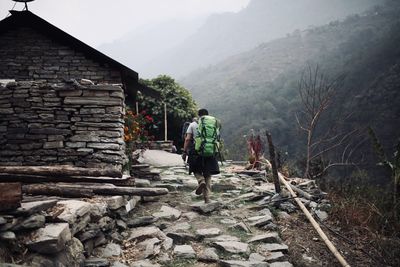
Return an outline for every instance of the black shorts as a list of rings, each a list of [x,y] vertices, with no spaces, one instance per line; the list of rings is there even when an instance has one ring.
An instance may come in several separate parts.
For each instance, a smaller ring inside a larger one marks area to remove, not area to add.
[[[218,174],[220,173],[218,162],[215,156],[205,157],[203,157],[194,152],[195,153],[190,153],[188,157],[189,170],[189,174],[194,173],[199,173],[203,175],[204,176],[208,176]]]

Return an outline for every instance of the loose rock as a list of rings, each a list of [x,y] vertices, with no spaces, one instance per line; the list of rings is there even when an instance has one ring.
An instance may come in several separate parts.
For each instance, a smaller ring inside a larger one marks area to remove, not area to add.
[[[217,262],[219,259],[219,257],[215,249],[213,248],[207,248],[198,256],[198,260],[200,261],[207,262]]]
[[[216,228],[209,228],[207,229],[199,229],[196,231],[196,235],[201,238],[210,237],[212,237],[220,235],[221,231],[220,229]]]
[[[227,242],[215,242],[214,245],[218,248],[230,253],[236,254],[239,253],[247,253],[249,248],[248,245],[248,244],[240,242],[234,241],[229,241]]]
[[[71,240],[71,234],[68,223],[58,223],[56,224],[49,224],[44,227],[37,230],[33,233],[32,238],[27,243],[28,248],[34,251],[45,254],[49,254],[58,252],[64,249],[67,241]]]
[[[268,263],[264,262],[256,262],[248,261],[230,260],[222,260],[224,261],[220,261],[221,266],[228,267],[268,267],[269,265]]]
[[[287,253],[288,249],[288,246],[283,244],[273,243],[269,244],[265,244],[261,245],[261,248],[266,251],[275,252],[279,251],[285,253]]]
[[[196,254],[192,247],[189,245],[177,245],[179,246],[175,246],[174,251],[174,255],[177,257],[188,259],[196,258]]]
[[[179,219],[181,215],[181,211],[178,210],[170,207],[168,206],[162,206],[159,212],[153,214],[153,216],[160,219],[175,220]]]
[[[204,214],[210,213],[217,210],[222,207],[222,203],[218,202],[213,202],[207,203],[199,202],[192,205],[191,206],[193,210]]]
[[[248,239],[248,243],[258,242],[271,243],[281,243],[281,240],[278,233],[274,232],[265,234],[261,235],[259,235],[252,237],[249,241]]]

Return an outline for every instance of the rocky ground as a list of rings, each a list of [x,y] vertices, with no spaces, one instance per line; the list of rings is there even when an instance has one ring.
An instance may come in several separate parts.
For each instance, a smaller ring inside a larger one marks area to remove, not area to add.
[[[123,243],[121,247],[121,255],[114,259],[128,266],[283,266],[291,266],[286,255],[288,248],[282,241],[277,230],[271,210],[261,205],[254,204],[258,201],[264,201],[274,195],[272,184],[256,182],[248,176],[228,173],[224,167],[221,175],[213,177],[212,192],[212,203],[204,204],[199,196],[195,195],[193,191],[197,187],[197,183],[193,176],[189,176],[185,167],[159,168],[161,175],[161,181],[153,182],[152,186],[169,188],[170,194],[157,199],[151,198],[145,198],[145,203],[138,207],[134,224],[138,228],[132,228],[130,235]],[[136,182],[146,185],[147,181]]]
[[[109,266],[118,267],[131,266],[135,267],[168,266],[232,266],[236,267],[259,266],[339,266],[327,249],[314,230],[294,204],[293,200],[284,189],[280,196],[276,194],[274,187],[265,173],[250,172],[238,174],[240,167],[227,163],[221,167],[221,174],[212,178],[212,203],[204,204],[201,197],[194,193],[197,183],[178,158],[168,158],[168,164],[151,167],[151,172],[161,174],[148,179],[136,179],[136,187],[168,188],[169,195],[127,199],[123,197],[56,201],[49,200],[45,202],[57,202],[51,207],[43,207],[40,212],[35,208],[28,219],[15,219],[16,215],[5,217],[0,228],[15,229],[22,227],[28,228],[43,227],[30,236],[17,233],[17,240],[23,241],[18,236],[24,237],[26,246],[38,254],[27,254],[22,248],[12,261],[27,266],[47,266],[52,262],[61,262],[52,266]],[[300,198],[310,211],[321,220],[326,220],[331,206],[314,182],[297,178],[291,181],[299,188],[319,197],[313,201]],[[370,266],[371,261],[360,252],[352,253],[350,246],[342,246],[338,249],[344,252],[344,256],[364,261],[351,262],[353,266]],[[13,216],[13,222],[5,222]],[[50,258],[48,253],[54,250]]]

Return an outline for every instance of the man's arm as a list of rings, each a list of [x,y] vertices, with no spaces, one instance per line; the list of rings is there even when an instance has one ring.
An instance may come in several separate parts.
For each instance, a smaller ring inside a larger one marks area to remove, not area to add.
[[[192,138],[192,134],[191,133],[187,133],[186,136],[184,144],[183,153],[187,153],[186,154],[190,151],[188,151]]]

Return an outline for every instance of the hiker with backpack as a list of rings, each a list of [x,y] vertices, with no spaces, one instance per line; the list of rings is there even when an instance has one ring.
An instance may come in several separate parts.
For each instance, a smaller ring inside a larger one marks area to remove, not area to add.
[[[208,111],[205,109],[198,110],[199,122],[192,122],[187,129],[182,158],[185,160],[188,155],[189,174],[193,173],[198,182],[198,186],[195,192],[198,195],[203,195],[205,204],[210,202],[209,195],[211,191],[211,175],[220,174],[219,167],[216,156],[219,152],[220,128],[220,122],[214,117],[208,115]]]

